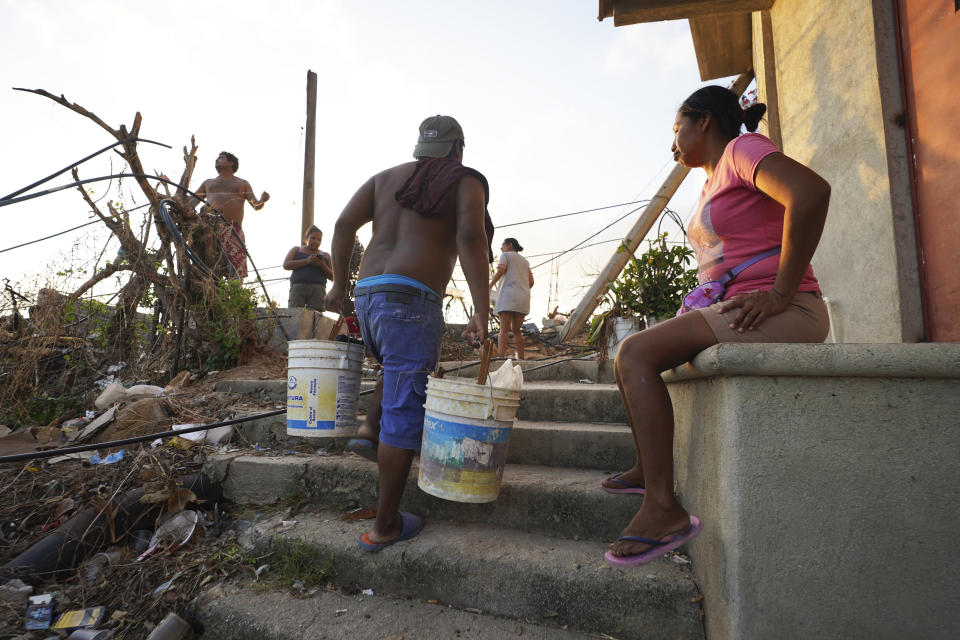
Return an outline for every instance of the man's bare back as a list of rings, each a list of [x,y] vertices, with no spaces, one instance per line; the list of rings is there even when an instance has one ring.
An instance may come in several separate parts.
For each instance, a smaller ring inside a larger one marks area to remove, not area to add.
[[[457,246],[454,240],[457,229],[456,216],[427,217],[399,205],[394,195],[410,177],[417,162],[408,162],[386,170],[372,177],[358,192],[364,207],[369,207],[372,213],[373,231],[370,245],[366,249],[358,278],[365,278],[386,273],[404,275],[420,281],[442,295],[451,276],[457,259]],[[483,187],[476,178],[469,177],[462,180],[464,196],[479,196],[482,209]]]
[[[251,185],[245,180],[233,175],[233,169],[232,162],[225,154],[221,154],[215,161],[215,167],[218,172],[218,177],[206,180],[197,188],[197,193],[202,196],[230,222],[242,225],[244,214],[244,202],[250,202],[251,206],[257,211],[261,209],[270,197],[268,193],[263,192],[259,201],[255,198]]]

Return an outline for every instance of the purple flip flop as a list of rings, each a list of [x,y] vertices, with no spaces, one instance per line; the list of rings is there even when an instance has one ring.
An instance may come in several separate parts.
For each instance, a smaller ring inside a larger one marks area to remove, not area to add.
[[[384,548],[398,542],[412,538],[419,534],[423,527],[424,523],[422,518],[413,514],[408,512],[398,511],[399,516],[401,517],[402,527],[400,535],[394,539],[381,543],[375,543],[369,540],[367,532],[357,537],[358,544],[362,550],[372,553],[378,552]]]
[[[645,494],[645,488],[641,485],[618,479],[624,474],[622,473],[618,473],[606,479],[617,484],[622,485],[623,488],[610,488],[601,484],[601,488],[608,493],[619,494]]]
[[[617,541],[634,541],[651,545],[651,548],[639,554],[624,556],[617,556],[608,550],[605,555],[605,559],[610,566],[617,568],[626,568],[635,567],[651,561],[684,544],[699,534],[703,527],[699,519],[690,515],[690,526],[680,532],[665,537],[659,540],[654,540],[638,536],[620,536]]]

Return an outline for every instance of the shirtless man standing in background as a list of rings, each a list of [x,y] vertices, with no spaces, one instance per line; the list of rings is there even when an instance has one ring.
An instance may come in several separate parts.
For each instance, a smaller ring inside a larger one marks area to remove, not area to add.
[[[357,540],[361,548],[371,552],[418,534],[423,524],[419,516],[398,510],[415,451],[421,449],[427,374],[436,367],[445,330],[441,301],[458,258],[467,280],[476,311],[463,334],[485,339],[487,331],[488,300],[488,264],[493,259],[489,244],[494,230],[485,211],[488,194],[486,179],[478,172],[462,165],[464,138],[460,125],[450,116],[434,116],[423,121],[414,154],[417,161],[404,163],[374,175],[355,193],[336,222],[332,246],[334,282],[326,298],[326,310],[339,311],[346,295],[349,266],[357,230],[369,221],[373,223],[372,237],[363,257],[355,290],[355,305],[364,343],[384,367],[374,398],[380,398],[381,413],[377,433],[363,433],[367,447],[375,451],[379,473],[378,511],[372,529]]]
[[[238,278],[243,279],[247,275],[245,243],[245,236],[242,229],[242,223],[244,215],[244,203],[249,202],[255,211],[259,211],[270,198],[269,194],[264,191],[258,201],[255,197],[251,185],[245,180],[235,176],[239,163],[237,157],[223,150],[214,162],[218,177],[205,180],[196,191],[198,195],[204,197],[214,209],[220,212],[231,225],[224,228],[220,235],[220,242],[226,257],[233,266]]]

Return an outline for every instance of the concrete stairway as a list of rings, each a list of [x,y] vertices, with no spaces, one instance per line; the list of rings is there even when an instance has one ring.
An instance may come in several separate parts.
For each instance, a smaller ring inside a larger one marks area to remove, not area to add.
[[[598,486],[604,475],[633,465],[632,439],[615,386],[598,373],[596,362],[575,362],[536,371],[525,385],[498,501],[486,504],[462,504],[433,497],[417,488],[415,461],[401,507],[424,517],[427,524],[420,536],[371,555],[358,550],[355,538],[370,527],[370,521],[346,521],[342,515],[353,508],[376,506],[377,466],[352,454],[228,455],[210,459],[207,472],[223,482],[226,497],[240,504],[272,503],[294,496],[310,503],[292,527],[279,524],[292,516],[278,516],[258,522],[244,532],[240,542],[251,549],[263,549],[276,537],[303,540],[332,561],[336,584],[351,593],[366,589],[416,608],[428,601],[475,613],[478,628],[489,626],[492,634],[469,637],[502,637],[511,620],[546,638],[578,637],[573,631],[617,639],[704,638],[700,596],[688,565],[666,558],[630,571],[612,569],[605,564],[602,553],[640,506],[640,496],[611,495]],[[229,601],[243,597],[225,592],[200,608],[199,616],[211,638],[228,637],[222,617],[229,614],[236,623],[243,617]],[[270,401],[282,401],[284,381],[221,382],[219,390],[251,394]],[[420,628],[410,620],[407,638],[448,637],[429,635],[427,617]],[[316,637],[287,629],[274,635],[265,625],[257,637]],[[341,637],[388,637],[371,625],[369,634],[355,630]],[[265,431],[262,424],[247,433],[248,438]]]

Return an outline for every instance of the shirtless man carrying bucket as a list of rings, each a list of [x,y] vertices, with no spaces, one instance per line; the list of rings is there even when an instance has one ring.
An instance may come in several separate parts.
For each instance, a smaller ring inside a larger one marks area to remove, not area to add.
[[[486,179],[478,172],[462,165],[464,135],[455,118],[440,115],[423,120],[414,154],[415,160],[376,173],[355,193],[336,222],[332,246],[334,282],[325,300],[327,310],[340,310],[346,294],[349,265],[356,231],[364,224],[373,221],[373,236],[364,254],[355,291],[355,304],[364,342],[384,368],[373,401],[382,396],[379,434],[368,422],[364,440],[351,441],[355,451],[358,444],[376,452],[379,471],[378,513],[372,529],[358,538],[359,547],[372,552],[418,534],[424,524],[419,516],[397,511],[415,451],[421,447],[427,374],[437,365],[445,329],[441,303],[458,256],[470,289],[476,314],[471,318],[463,335],[486,340],[489,302],[488,265],[494,258],[489,244],[494,229],[486,212],[488,189]]]

